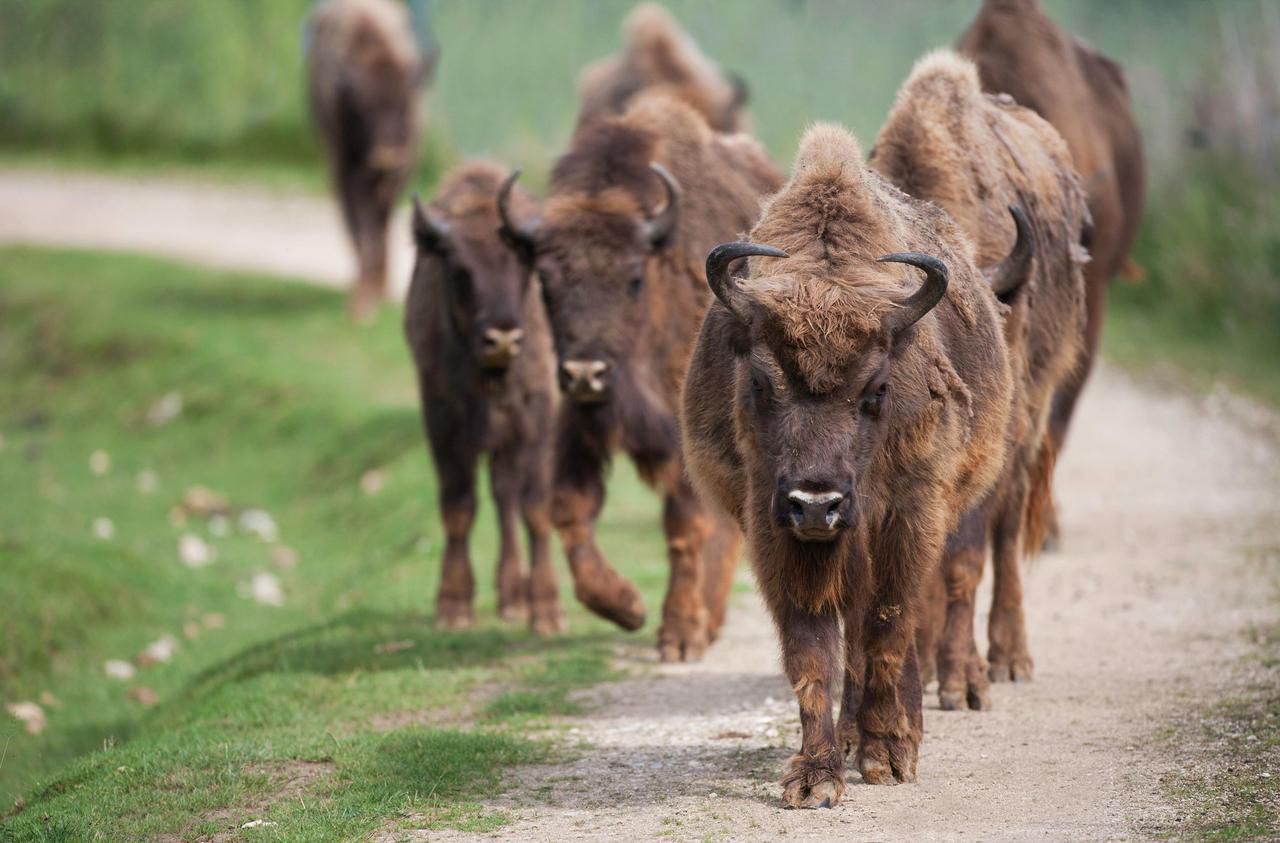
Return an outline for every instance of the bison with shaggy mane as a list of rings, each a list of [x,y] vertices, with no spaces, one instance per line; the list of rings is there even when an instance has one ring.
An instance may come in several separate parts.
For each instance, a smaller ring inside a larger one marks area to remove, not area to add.
[[[747,242],[722,244],[707,259],[707,279],[717,297],[702,326],[686,380],[682,423],[688,464],[698,490],[734,516],[747,535],[758,583],[780,633],[784,668],[799,701],[803,743],[782,778],[784,803],[795,808],[834,805],[843,794],[845,755],[856,748],[856,765],[868,784],[914,781],[922,726],[922,694],[913,634],[923,581],[939,563],[946,537],[962,513],[986,495],[1001,470],[1013,386],[997,298],[974,261],[968,240],[938,207],[908,197],[864,165],[857,140],[838,126],[818,125],[803,138],[791,180],[769,203]],[[838,725],[831,714],[843,626],[843,697]],[[732,260],[753,255],[745,278],[731,275]]]

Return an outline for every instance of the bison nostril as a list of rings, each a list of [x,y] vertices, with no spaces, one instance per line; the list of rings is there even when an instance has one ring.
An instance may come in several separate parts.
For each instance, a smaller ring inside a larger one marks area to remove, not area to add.
[[[601,360],[566,360],[560,366],[560,381],[562,389],[576,399],[593,402],[601,400],[607,389],[605,375],[609,368],[609,363]]]
[[[789,514],[794,526],[807,530],[830,530],[840,525],[840,507],[846,497],[840,492],[828,491],[815,493],[798,490],[788,492]]]

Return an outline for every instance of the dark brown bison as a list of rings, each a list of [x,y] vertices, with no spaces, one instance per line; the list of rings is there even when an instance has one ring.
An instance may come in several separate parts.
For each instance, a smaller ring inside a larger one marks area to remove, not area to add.
[[[735,75],[726,75],[704,55],[665,8],[652,2],[634,7],[623,24],[624,47],[620,54],[596,61],[584,70],[579,81],[580,106],[579,125],[603,116],[620,115],[639,92],[660,89],[681,100],[699,112],[717,132],[734,132],[746,129],[743,108],[748,97],[745,82]]]
[[[554,516],[573,575],[576,595],[588,608],[630,630],[641,626],[646,612],[637,589],[611,567],[595,543],[594,526],[604,499],[604,471],[615,450],[628,453],[644,479],[662,492],[670,577],[658,638],[663,660],[699,659],[722,623],[740,539],[736,526],[704,509],[686,480],[677,423],[678,398],[697,327],[710,298],[703,273],[703,257],[712,245],[747,230],[758,216],[761,197],[779,186],[782,180],[759,145],[746,136],[715,134],[695,110],[670,96],[655,93],[638,99],[624,116],[602,118],[581,127],[556,165],[540,222],[512,221],[505,236],[535,268],[541,280],[558,356],[562,401],[556,451]]]
[[[308,23],[309,94],[313,118],[327,153],[331,176],[341,204],[344,221],[356,251],[358,275],[348,301],[348,313],[359,322],[371,317],[386,293],[388,222],[393,205],[408,180],[417,153],[420,96],[435,56],[419,54],[404,6],[392,0],[328,0],[316,8]]]
[[[1144,212],[1145,173],[1141,138],[1132,113],[1127,85],[1121,66],[1059,28],[1045,13],[1038,0],[985,0],[977,17],[959,40],[957,49],[976,63],[984,90],[994,93],[1006,93],[1047,120],[1065,140],[1086,190],[1094,227],[1086,245],[1092,259],[1085,271],[1087,319],[1083,362],[1056,392],[1050,426],[1057,448],[1061,448],[1078,398],[1090,372],[1102,329],[1108,281],[1119,273],[1136,278],[1141,272],[1127,259]],[[1056,533],[1056,518],[1050,510],[1051,529]]]
[[[565,628],[550,556],[550,506],[553,421],[556,398],[553,349],[536,279],[499,239],[498,196],[504,196],[510,213],[521,218],[537,218],[537,206],[498,165],[472,162],[446,175],[433,202],[426,208],[414,202],[413,232],[418,252],[403,323],[417,370],[425,429],[437,471],[441,512],[446,535],[441,584],[437,599],[437,622],[446,629],[465,628],[473,622],[474,579],[468,553],[468,538],[475,512],[475,472],[480,455],[487,452],[501,535],[497,583],[499,613],[505,619],[528,618],[534,632],[549,635]],[[522,514],[528,536],[532,577],[523,573],[517,524]]]
[[[873,149],[870,165],[915,198],[934,202],[948,212],[973,243],[979,264],[994,265],[1007,253],[1013,256],[991,280],[1007,310],[1003,318],[1015,384],[1008,456],[1003,473],[988,500],[978,505],[949,539],[940,576],[944,578],[945,605],[935,605],[922,616],[920,653],[925,681],[931,676],[937,635],[942,633],[937,655],[940,703],[943,709],[989,707],[988,678],[974,640],[974,602],[990,538],[994,558],[995,590],[990,619],[990,675],[997,679],[1030,679],[1031,669],[1021,603],[1019,551],[1038,551],[1044,539],[1040,514],[1049,496],[1055,451],[1047,430],[1054,392],[1073,374],[1082,347],[1085,323],[1082,235],[1089,219],[1085,197],[1063,138],[1045,121],[1007,96],[983,95],[973,63],[944,50],[921,60],[903,86]]]
[[[799,701],[803,744],[781,780],[788,807],[834,805],[844,790],[844,756],[856,746],[856,764],[868,784],[914,781],[922,726],[922,694],[913,635],[922,583],[938,566],[946,535],[991,488],[1003,463],[1012,389],[999,303],[972,256],[969,241],[943,210],[906,196],[864,165],[858,142],[842,128],[819,124],[802,139],[791,181],[769,203],[749,242],[723,244],[707,257],[707,278],[718,299],[703,322],[686,381],[682,419],[687,462],[699,491],[733,515],[747,535],[757,579],[780,633],[785,671]],[[832,724],[832,682],[844,623],[843,694],[839,724]],[[733,258],[755,255],[746,278],[730,276]]]

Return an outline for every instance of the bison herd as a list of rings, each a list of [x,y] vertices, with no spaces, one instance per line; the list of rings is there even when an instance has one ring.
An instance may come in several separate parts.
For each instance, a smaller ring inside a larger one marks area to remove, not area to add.
[[[609,460],[622,451],[661,496],[670,575],[657,635],[663,661],[699,660],[722,627],[742,537],[781,640],[784,668],[799,703],[803,742],[781,779],[789,807],[832,806],[843,794],[846,757],[869,784],[914,781],[922,729],[922,688],[936,677],[942,709],[989,707],[989,681],[1031,679],[1018,562],[1056,537],[1051,476],[1098,343],[1107,280],[1124,271],[1144,199],[1141,149],[1120,67],[1056,27],[1034,0],[987,0],[957,48],[928,54],[913,68],[868,155],[844,128],[819,123],[804,133],[788,179],[747,133],[746,84],[709,61],[661,6],[638,6],[624,23],[624,49],[583,71],[577,126],[541,201],[521,188],[515,172],[491,162],[467,162],[445,176],[430,203],[413,202],[412,231],[418,250],[403,323],[418,375],[425,430],[436,468],[446,543],[436,609],[439,626],[457,630],[473,624],[474,578],[468,552],[479,458],[487,454],[500,526],[498,612],[545,636],[565,630],[549,543],[557,530],[580,602],[627,630],[641,627],[647,611],[638,589],[607,561],[595,538]],[[436,55],[414,43],[403,8],[388,0],[327,0],[312,17],[310,54],[313,109],[359,260],[351,311],[361,317],[384,295],[388,214],[409,173],[417,136],[416,103]],[[985,658],[974,631],[976,590],[989,549],[996,574]],[[528,572],[520,548],[520,521],[528,538]]]

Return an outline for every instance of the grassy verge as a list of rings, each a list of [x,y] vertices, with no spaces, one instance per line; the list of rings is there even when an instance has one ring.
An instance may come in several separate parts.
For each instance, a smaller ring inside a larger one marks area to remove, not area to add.
[[[494,621],[492,507],[483,503],[473,548],[479,583],[480,628],[465,634],[436,633],[431,616],[441,543],[432,473],[422,443],[409,366],[393,311],[367,331],[347,326],[338,296],[323,290],[181,267],[144,258],[12,249],[0,253],[0,468],[5,504],[0,510],[0,702],[37,704],[46,723],[33,735],[16,718],[0,712],[0,840],[192,838],[236,830],[254,820],[276,823],[243,833],[307,841],[355,835],[411,815],[439,825],[486,828],[504,819],[486,806],[508,765],[540,761],[557,752],[547,717],[575,711],[569,692],[610,675],[610,657],[622,641],[649,647],[652,631],[629,637],[581,612],[565,589],[573,633],[550,643]],[[655,608],[666,571],[656,500],[624,469],[612,485],[602,542]],[[146,662],[138,653],[166,639],[172,654],[123,681],[105,674],[107,660]],[[197,485],[217,492],[234,512],[225,520],[178,506]],[[272,542],[243,529],[236,514],[249,507],[269,512],[279,534]],[[182,537],[212,546],[217,558],[197,569],[179,561]]]
[[[1195,160],[1180,178],[1150,196],[1146,219],[1133,254],[1147,275],[1139,284],[1113,283],[1103,351],[1118,362],[1144,370],[1171,369],[1190,377],[1192,384],[1203,388],[1220,381],[1280,407],[1280,249],[1280,208],[1274,176],[1263,176],[1241,162],[1229,162],[1206,156]]]
[[[1173,826],[1159,829],[1159,836],[1172,839],[1214,841],[1276,840],[1280,835],[1280,627],[1253,631],[1257,652],[1249,659],[1250,680],[1239,692],[1173,727],[1165,736],[1172,755],[1181,759],[1181,769],[1161,781],[1166,793],[1180,809]]]

